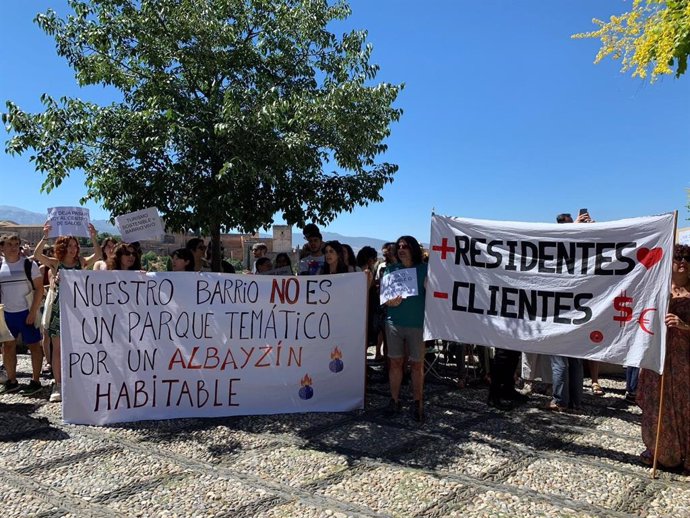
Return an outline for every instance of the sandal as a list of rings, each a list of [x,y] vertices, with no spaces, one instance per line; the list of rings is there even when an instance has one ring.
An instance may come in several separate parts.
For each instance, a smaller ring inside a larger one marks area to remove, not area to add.
[[[550,401],[547,405],[543,407],[543,409],[558,412],[564,412],[568,409],[567,408],[559,405],[553,401]]]
[[[606,393],[605,392],[601,386],[599,385],[601,384],[594,382],[596,383],[592,383],[592,391],[593,395],[598,396],[602,396]]]

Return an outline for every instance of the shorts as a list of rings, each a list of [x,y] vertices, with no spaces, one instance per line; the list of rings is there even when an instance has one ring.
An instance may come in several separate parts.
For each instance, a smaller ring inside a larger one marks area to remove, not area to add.
[[[21,334],[23,343],[28,345],[41,342],[41,335],[40,330],[33,325],[26,325],[26,319],[29,314],[29,310],[23,310],[25,311],[10,313],[5,311],[5,320],[11,333],[15,339]],[[40,318],[39,314],[36,318]]]
[[[386,334],[389,358],[397,359],[405,357],[407,350],[407,355],[411,361],[418,362],[422,362],[425,350],[423,338],[423,328],[416,328],[400,326],[387,322],[386,325]]]

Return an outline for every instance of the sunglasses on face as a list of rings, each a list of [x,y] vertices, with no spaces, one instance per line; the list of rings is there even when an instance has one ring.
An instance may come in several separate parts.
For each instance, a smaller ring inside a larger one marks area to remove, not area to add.
[[[690,262],[690,255],[674,255],[673,260],[679,262],[683,261]]]
[[[404,243],[401,243],[397,245],[397,248],[400,249],[405,250],[410,248],[408,244]]]
[[[204,245],[200,245],[196,248],[199,250],[205,251],[207,247]]]

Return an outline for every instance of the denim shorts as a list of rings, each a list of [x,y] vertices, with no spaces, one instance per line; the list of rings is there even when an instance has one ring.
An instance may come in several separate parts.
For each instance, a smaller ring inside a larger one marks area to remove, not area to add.
[[[407,351],[407,355],[411,361],[420,362],[423,360],[424,352],[423,329],[395,325],[390,322],[386,322],[386,333],[389,358],[397,359],[405,357]]]
[[[41,342],[41,335],[40,330],[33,325],[26,325],[26,319],[29,314],[29,310],[23,310],[25,311],[10,313],[5,311],[5,320],[11,333],[15,339],[21,334],[23,343],[28,345]],[[36,316],[40,319],[40,314]]]

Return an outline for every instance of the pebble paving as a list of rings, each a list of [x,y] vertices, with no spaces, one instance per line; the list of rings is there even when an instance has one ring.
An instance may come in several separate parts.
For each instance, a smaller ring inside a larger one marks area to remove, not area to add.
[[[62,424],[60,404],[48,404],[49,384],[38,397],[0,396],[0,517],[298,517],[580,517],[690,517],[690,479],[682,473],[661,471],[652,480],[650,469],[640,464],[640,410],[623,399],[624,381],[604,378],[605,397],[597,398],[586,391],[583,410],[576,414],[557,414],[540,409],[549,399],[534,395],[527,404],[509,413],[486,407],[487,389],[479,384],[459,391],[446,379],[428,378],[426,389],[427,422],[420,425],[406,411],[392,418],[386,417],[387,382],[377,370],[368,381],[366,410],[348,413],[251,416],[128,423],[99,427]],[[20,354],[20,381],[28,382],[29,358]]]

